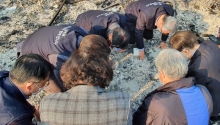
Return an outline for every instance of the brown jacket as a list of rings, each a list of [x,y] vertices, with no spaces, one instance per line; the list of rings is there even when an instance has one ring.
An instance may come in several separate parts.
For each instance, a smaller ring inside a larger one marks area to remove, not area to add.
[[[210,115],[212,112],[212,99],[207,89],[203,86],[202,85],[194,86],[194,82],[195,82],[193,77],[189,77],[191,78],[185,78],[172,82],[168,83],[157,89],[151,93],[144,99],[143,103],[134,114],[133,117],[133,125],[144,125],[148,124],[159,125],[187,125],[185,124],[193,125],[197,124],[198,125],[208,125]]]

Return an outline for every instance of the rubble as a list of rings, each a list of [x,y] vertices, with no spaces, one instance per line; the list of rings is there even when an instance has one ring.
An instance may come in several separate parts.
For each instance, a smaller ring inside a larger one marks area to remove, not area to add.
[[[36,30],[40,28],[48,25],[55,14],[58,10],[62,0],[0,0],[0,63],[0,70],[10,70],[12,67],[16,59],[16,48],[14,48],[17,43],[25,39],[25,38]],[[110,56],[114,63],[114,78],[107,90],[110,91],[122,91],[128,93],[132,97],[143,87],[153,79],[157,72],[154,63],[154,59],[160,50],[158,47],[161,35],[159,31],[155,29],[154,34],[154,38],[151,40],[145,41],[145,53],[146,57],[144,60],[140,60],[135,56],[133,54],[133,49],[136,45],[130,45],[125,53],[118,53],[113,50]],[[171,0],[175,2],[175,6],[177,13],[176,17],[179,23],[178,30],[190,30],[193,28],[199,35],[206,34],[217,34],[218,29],[220,26],[220,0],[192,0],[187,3],[188,7],[183,6],[182,0]],[[76,18],[79,14],[88,10],[99,9],[104,9],[108,6],[119,3],[121,4],[105,9],[123,13],[127,4],[134,0],[67,0],[56,19],[51,25],[73,24]],[[160,82],[156,80],[144,91],[132,101],[132,108],[134,112],[140,104],[142,100],[148,93],[161,86]],[[29,101],[38,106],[40,100],[48,93],[42,92],[38,95],[30,98]]]

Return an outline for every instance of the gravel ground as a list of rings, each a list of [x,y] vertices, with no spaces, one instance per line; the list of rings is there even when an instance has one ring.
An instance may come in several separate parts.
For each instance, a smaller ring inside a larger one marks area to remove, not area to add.
[[[53,16],[57,11],[61,2],[60,0],[0,0],[0,66],[0,70],[10,70],[16,59],[16,52],[15,45],[26,38],[30,34],[42,27],[48,25]],[[110,56],[113,59],[115,68],[114,73],[114,78],[107,90],[110,91],[122,91],[128,93],[132,98],[132,109],[135,111],[145,96],[152,91],[161,85],[158,80],[151,82],[157,73],[154,63],[154,59],[160,50],[158,47],[161,35],[159,31],[155,30],[154,38],[145,42],[145,52],[146,58],[142,61],[132,54],[134,45],[130,45],[125,53],[118,53],[113,50]],[[216,34],[220,25],[220,0],[190,0],[188,8],[185,8],[180,0],[171,0],[172,3],[174,1],[177,13],[177,17],[179,24],[178,30],[188,30],[193,26],[196,33],[200,34]],[[67,0],[69,4],[65,4],[56,20],[52,25],[57,25],[74,23],[77,15],[88,10],[95,9],[104,9],[103,7],[117,3],[121,3],[123,4],[106,9],[112,11],[124,13],[124,8],[131,0],[110,0],[107,2],[103,2],[104,0]],[[40,101],[47,93],[42,92],[28,100],[33,104],[38,105]],[[138,93],[138,91],[145,86],[146,90],[141,93],[137,97],[133,97]]]

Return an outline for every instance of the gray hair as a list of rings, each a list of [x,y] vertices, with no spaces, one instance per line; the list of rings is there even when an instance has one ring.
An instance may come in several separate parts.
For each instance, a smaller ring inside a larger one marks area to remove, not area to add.
[[[179,79],[185,77],[188,71],[188,67],[187,60],[182,53],[174,49],[163,49],[158,55],[155,60],[155,64],[159,72],[161,69],[167,77],[168,76],[171,79],[176,80],[174,79]]]
[[[173,33],[176,32],[177,26],[177,19],[171,16],[165,16],[163,21],[162,30],[165,30],[171,32],[169,33]]]

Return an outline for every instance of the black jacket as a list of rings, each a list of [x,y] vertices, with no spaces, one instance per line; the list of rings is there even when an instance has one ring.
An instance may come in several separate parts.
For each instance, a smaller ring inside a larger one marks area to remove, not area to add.
[[[217,116],[220,112],[220,50],[216,44],[210,41],[205,41],[205,42],[200,44],[200,46],[194,54],[191,59],[189,65],[189,70],[187,76],[190,76],[195,77],[196,80],[198,84],[202,84],[202,85],[206,86],[212,96],[213,102],[213,116]]]
[[[172,16],[174,15],[174,11],[171,6],[162,2],[155,0],[141,0],[133,2],[127,6],[125,12],[127,23],[127,27],[128,27],[130,31],[135,31],[135,40],[137,44],[137,47],[140,49],[144,48],[143,39],[144,28],[145,29],[152,30],[157,28],[155,25],[155,23],[158,17],[164,14]],[[166,41],[168,37],[168,35],[162,35],[162,41]],[[132,35],[134,34],[129,34]]]
[[[85,29],[91,34],[95,34],[100,35],[105,38],[107,39],[107,30],[110,25],[111,24],[117,22],[123,30],[125,27],[126,23],[125,16],[122,14],[114,12],[109,11],[97,10],[90,10],[88,11],[83,13],[79,15],[78,16],[75,23],[76,23],[76,25]]]

